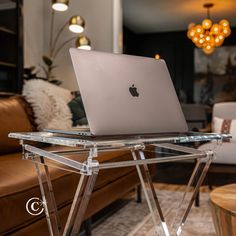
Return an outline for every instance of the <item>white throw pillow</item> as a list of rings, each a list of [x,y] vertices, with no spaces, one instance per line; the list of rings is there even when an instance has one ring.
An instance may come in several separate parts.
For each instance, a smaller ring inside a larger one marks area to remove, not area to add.
[[[214,117],[213,120],[212,127],[212,131],[215,133],[230,133],[232,136],[232,141],[236,141],[236,119],[223,119],[218,117]]]
[[[67,104],[71,101],[72,97],[71,92],[68,90],[45,81],[38,79],[33,79],[25,82],[23,89],[23,94],[28,103],[30,103],[33,109],[38,130],[41,131],[46,128],[51,129],[68,129],[72,127],[72,114]]]

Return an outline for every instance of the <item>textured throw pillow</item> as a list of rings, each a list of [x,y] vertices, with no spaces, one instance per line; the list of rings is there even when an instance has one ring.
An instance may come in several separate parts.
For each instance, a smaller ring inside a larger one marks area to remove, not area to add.
[[[40,131],[47,128],[50,129],[68,129],[72,127],[72,115],[70,110],[67,104],[72,98],[71,91],[60,87],[53,84],[40,79],[32,79],[25,82],[24,85],[22,94],[23,94],[26,100],[31,106],[33,109],[38,130]]]
[[[226,133],[224,134],[230,133],[232,136],[232,140],[235,141],[236,141],[236,119],[223,119],[218,117],[214,117],[213,120],[212,128],[214,133]]]

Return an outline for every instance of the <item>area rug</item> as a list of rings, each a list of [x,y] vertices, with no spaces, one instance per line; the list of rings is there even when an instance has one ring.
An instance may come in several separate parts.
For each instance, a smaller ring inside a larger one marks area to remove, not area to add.
[[[126,205],[95,228],[94,228],[92,232],[93,236],[101,236],[105,235],[114,236],[152,236],[157,235],[154,230],[152,219],[148,209],[146,201],[144,201],[141,203],[136,203],[134,199]],[[183,231],[181,235],[184,236],[216,236],[215,232],[214,227],[212,220],[209,203],[209,191],[206,187],[201,189],[200,203],[200,207],[193,206],[185,224]],[[183,194],[183,185],[182,187],[174,185],[165,185],[155,184],[155,188],[158,194],[159,199],[165,215],[167,219],[171,222],[171,218],[174,214],[174,210],[178,205],[179,200]]]

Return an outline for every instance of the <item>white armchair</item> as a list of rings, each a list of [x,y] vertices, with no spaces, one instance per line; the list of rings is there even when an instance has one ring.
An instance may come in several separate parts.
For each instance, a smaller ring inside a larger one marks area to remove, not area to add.
[[[218,103],[213,106],[211,130],[207,130],[207,132],[211,132],[210,131],[218,133],[231,133],[233,137],[229,142],[223,142],[222,145],[218,145],[215,147],[215,143],[210,142],[203,144],[198,147],[201,150],[215,150],[216,157],[213,162],[209,169],[207,177],[207,182],[211,190],[214,180],[210,177],[212,173],[223,174],[230,174],[231,176],[230,178],[226,178],[217,180],[217,184],[226,184],[230,183],[235,182],[236,166],[236,102],[225,102],[223,103]],[[199,194],[194,204],[199,207]],[[230,131],[234,131],[234,135],[232,132]],[[232,179],[232,173],[234,177]]]
[[[233,137],[231,141],[229,142],[225,142],[220,146],[218,146],[215,150],[216,154],[216,158],[214,159],[213,163],[218,164],[222,164],[227,165],[232,168],[234,164],[236,168],[236,103],[236,102],[225,102],[223,103],[218,103],[213,106],[212,125],[212,132],[231,133]],[[204,150],[213,149],[213,143],[207,143],[200,146],[199,149]],[[236,169],[235,170],[234,174],[235,172],[236,174]]]

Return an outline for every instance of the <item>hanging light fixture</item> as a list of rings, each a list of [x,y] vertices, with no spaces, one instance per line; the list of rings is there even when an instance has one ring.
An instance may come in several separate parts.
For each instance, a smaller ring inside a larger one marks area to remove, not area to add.
[[[66,11],[68,9],[69,1],[70,0],[52,0],[52,8],[57,11]]]
[[[69,21],[69,30],[73,32],[74,33],[82,33],[84,30],[85,24],[85,20],[80,16],[72,16]]]
[[[223,43],[225,38],[229,36],[231,32],[229,21],[225,19],[221,20],[218,25],[218,23],[213,23],[210,18],[210,9],[215,5],[211,3],[207,3],[202,6],[207,9],[207,18],[203,20],[201,24],[190,23],[188,27],[188,30],[187,35],[198,48],[202,48],[203,50],[206,54],[210,54],[214,52],[215,48],[221,46]]]
[[[91,43],[88,37],[84,36],[79,36],[81,37],[78,37],[75,44],[76,44],[76,47],[80,49],[91,50]]]

